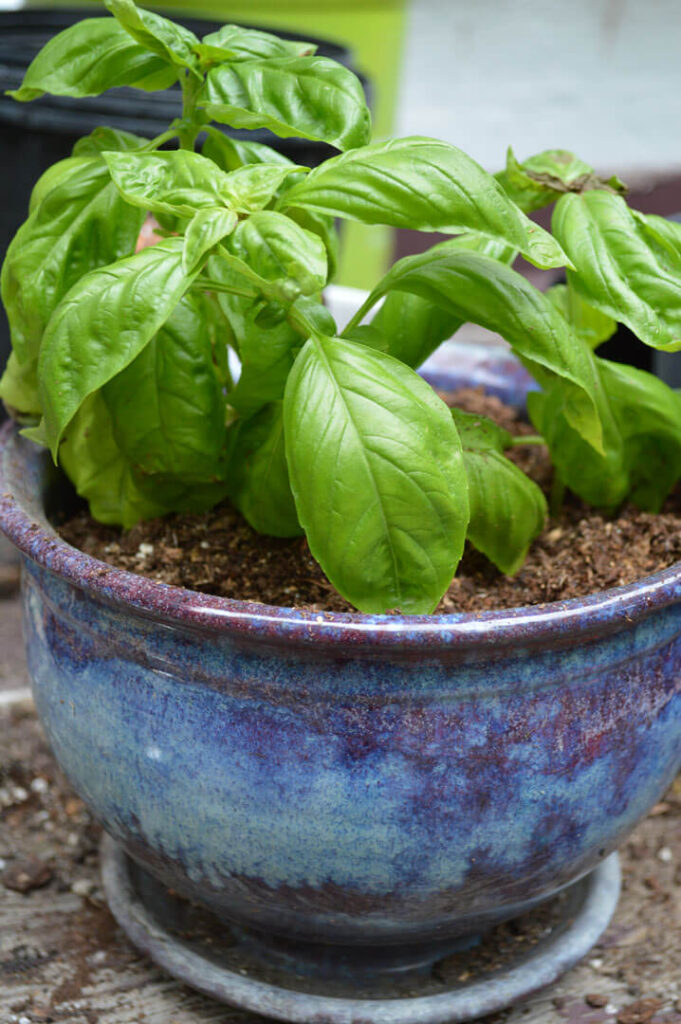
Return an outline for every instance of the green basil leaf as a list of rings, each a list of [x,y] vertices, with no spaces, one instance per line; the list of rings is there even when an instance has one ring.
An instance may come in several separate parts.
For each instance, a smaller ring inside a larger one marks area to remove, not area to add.
[[[296,176],[306,172],[308,168],[280,164],[276,163],[255,163],[234,170],[228,176],[226,187],[230,202],[239,212],[252,213],[261,209],[269,203],[285,180],[289,178],[292,173]]]
[[[408,292],[394,291],[388,294],[371,322],[389,342],[387,352],[413,368],[419,367],[442,342],[452,337],[462,325],[462,320],[424,298]],[[500,242],[473,235],[463,235],[433,247],[428,251],[452,251],[463,249],[480,252],[506,263],[512,263],[516,255],[516,250]]]
[[[41,178],[36,186],[37,204],[10,244],[2,270],[2,297],[9,320],[13,346],[22,365],[36,359],[46,325],[56,307],[69,289],[85,274],[133,252],[145,215],[124,202],[111,181],[106,165],[98,158],[78,158],[63,161]]]
[[[599,450],[602,442],[600,422],[596,402],[598,383],[590,350],[572,330],[564,318],[547,298],[517,272],[481,253],[438,246],[433,250],[398,261],[370,295],[369,303],[392,290],[408,291],[439,307],[461,322],[471,321],[500,334],[511,344],[517,355],[542,387],[548,387],[557,376],[560,380],[562,400],[568,420],[587,441]]]
[[[198,76],[197,65],[198,61],[193,51],[200,41],[192,32],[180,25],[153,12],[138,8],[132,0],[104,0],[104,4],[130,36],[146,50],[156,54],[166,62],[176,67],[188,68]]]
[[[236,422],[230,429],[232,457],[230,464],[229,496],[253,528],[261,533],[281,537],[290,537],[302,534],[290,485],[285,453],[283,418],[281,401],[266,406],[250,420]]]
[[[468,481],[470,504],[470,520],[467,536],[469,541],[505,574],[513,575],[521,568],[531,543],[544,527],[547,513],[546,501],[540,488],[513,463],[497,450],[467,449],[464,445],[464,460]]]
[[[34,213],[51,190],[72,178],[78,170],[82,170],[87,173],[93,165],[91,157],[83,156],[71,157],[55,162],[38,179],[32,190],[29,202],[29,216]]]
[[[235,64],[224,64],[209,71],[199,98],[199,105],[204,108],[212,119],[236,128],[267,128],[280,137],[300,137],[324,141],[342,150],[365,144],[370,136],[371,121],[360,80],[348,69],[327,58],[312,56],[245,61]]]
[[[553,230],[566,249],[575,268],[568,276],[570,287],[588,303],[608,316],[627,325],[641,341],[655,348],[670,351],[681,350],[681,252],[659,241],[653,230],[647,230],[640,216],[634,216],[621,196],[602,190],[592,190],[579,195],[564,195],[556,205],[553,217]]]
[[[78,22],[51,38],[29,65],[20,88],[8,93],[18,101],[31,101],[46,93],[76,97],[95,96],[113,87],[130,86],[150,91],[164,89],[174,83],[175,75],[165,62],[131,39],[128,33],[111,18],[89,18]]]
[[[391,357],[350,341],[319,336],[308,340],[297,358],[285,391],[284,414],[287,462],[298,514],[312,552],[337,590],[363,612],[379,613],[396,608],[417,614],[431,612],[450,582],[461,555],[468,521],[467,483],[459,438],[448,408],[419,376]]]
[[[107,164],[113,181],[123,197],[129,202],[145,210],[189,218],[199,209],[229,205],[227,184],[228,176],[216,168],[213,163],[199,154],[182,150],[145,153],[104,153],[104,159]]]
[[[100,388],[133,361],[168,319],[193,278],[185,274],[182,265],[183,239],[171,238],[142,250],[133,256],[85,275],[69,292],[54,312],[43,337],[39,365],[40,392],[44,413],[46,433],[55,458],[63,432],[88,395]]]
[[[263,31],[226,23],[217,31],[204,36],[197,52],[204,53],[204,46],[215,52],[217,57],[222,52],[222,59],[237,61],[283,57],[297,57],[313,55],[318,47],[309,42],[287,40]]]
[[[566,421],[555,400],[554,392],[550,390],[545,394],[534,393],[528,396],[528,406],[533,423],[543,433],[551,452],[553,461],[567,486],[586,501],[598,507],[613,508],[627,498],[647,511],[658,511],[672,486],[681,476],[681,397],[656,377],[644,371],[595,357],[595,363],[600,380],[599,407],[604,435],[604,452],[601,456],[585,443]]]
[[[592,168],[568,151],[560,150],[548,150],[527,159],[521,166],[518,162],[510,146],[507,151],[506,169],[495,176],[511,199],[525,212],[531,212],[547,206],[554,202],[567,191],[579,191],[588,183],[596,180]]]
[[[232,210],[222,207],[200,209],[194,216],[187,227],[184,238],[183,259],[183,266],[186,273],[190,273],[198,268],[210,250],[234,230],[238,222],[237,214]]]
[[[143,148],[149,144],[149,140],[126,131],[105,126],[98,126],[89,134],[78,140],[74,145],[72,152],[73,156],[93,156],[107,151],[126,152],[134,151]]]
[[[70,424],[60,448],[60,463],[79,495],[88,501],[91,515],[100,522],[130,528],[143,519],[155,518],[171,510],[164,503],[142,493],[135,482],[130,465],[121,452],[114,437],[112,419],[101,392],[95,392],[86,398]]]
[[[256,302],[247,307],[237,298],[221,296],[229,301],[223,305],[234,332],[241,361],[241,375],[228,397],[229,404],[244,418],[251,416],[268,403],[283,398],[287,379],[296,355],[302,344],[301,336],[285,321],[266,329],[258,321],[261,303]],[[312,298],[300,297],[293,306],[315,325],[320,334],[334,332],[336,326],[330,314],[320,302]]]
[[[227,206],[238,211],[251,212],[268,203],[281,183],[290,173],[288,166],[267,164],[244,167],[228,174],[219,170],[211,160],[197,153],[181,150],[149,153],[104,153],[113,180],[123,197],[129,202],[146,210],[183,217],[192,217],[198,209]]]
[[[466,538],[503,572],[512,576],[523,565],[530,544],[543,528],[547,512],[546,500],[540,488],[502,453],[513,443],[510,433],[487,417],[469,413],[453,407],[451,411],[461,440],[468,481],[470,504],[470,520]]]
[[[339,254],[339,240],[333,217],[298,208],[287,209],[287,216],[305,230],[317,235],[322,241],[325,247],[328,267],[327,281],[331,281],[334,277],[338,268]]]
[[[206,127],[207,136],[202,149],[202,155],[210,159],[223,170],[229,172],[249,164],[281,164],[295,169],[296,165],[288,157],[266,145],[246,140],[239,140],[228,136],[222,131],[210,125]]]
[[[328,272],[326,250],[323,242],[317,235],[305,230],[288,217],[278,212],[261,210],[239,223],[230,240],[230,248],[235,254],[246,262],[262,277],[268,280],[292,278],[297,282],[303,294],[310,295],[320,291],[326,284]]]
[[[449,233],[470,231],[502,241],[517,249],[532,263],[545,268],[565,265],[567,261],[562,249],[550,235],[531,221],[513,204],[497,181],[462,151],[444,142],[422,137],[412,137],[362,147],[326,161],[290,190],[280,202],[283,207],[299,206],[365,223]]]
[[[38,393],[37,370],[37,359],[32,359],[27,363],[23,364],[19,362],[16,352],[11,352],[6,366],[0,381],[0,398],[5,404],[11,416],[17,421],[32,420],[42,415],[42,408]]]
[[[490,418],[453,407],[451,412],[459,434],[464,451],[491,451],[502,453],[511,446],[513,438],[510,433]]]
[[[559,284],[548,288],[544,294],[562,314],[575,331],[593,350],[612,336],[618,327],[615,320],[589,305],[568,285]]]
[[[191,296],[184,296],[179,302],[159,331],[133,361],[103,387],[102,394],[112,416],[114,436],[120,449],[137,473],[151,479],[160,475],[167,481],[171,478],[185,485],[215,482],[226,474],[225,430],[225,402],[219,380],[213,368],[211,338],[200,303]]]

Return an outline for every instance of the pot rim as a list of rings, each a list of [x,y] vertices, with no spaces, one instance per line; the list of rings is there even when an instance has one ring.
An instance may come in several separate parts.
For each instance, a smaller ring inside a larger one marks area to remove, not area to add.
[[[17,494],[18,466],[12,471],[9,458],[13,455],[23,463],[22,481],[38,479],[41,450],[20,437],[16,425],[8,421],[0,430],[0,529],[29,560],[107,604],[126,608],[165,624],[269,642],[278,646],[283,642],[333,650],[384,649],[428,655],[449,650],[502,648],[512,646],[554,646],[592,639],[630,627],[654,613],[681,601],[681,562],[624,586],[606,589],[583,598],[476,613],[458,612],[437,615],[379,614],[310,611],[215,596],[164,583],[111,566],[71,546]]]

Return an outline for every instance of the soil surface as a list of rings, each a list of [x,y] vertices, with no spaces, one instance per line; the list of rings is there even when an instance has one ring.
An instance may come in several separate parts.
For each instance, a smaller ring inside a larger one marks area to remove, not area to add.
[[[175,515],[143,523],[126,532],[97,523],[83,510],[58,527],[62,538],[100,560],[159,581],[220,596],[319,611],[353,611],[353,607],[335,591],[312,556],[304,538],[282,540],[257,534],[231,505],[223,504],[203,516]],[[667,567],[681,558],[681,488],[677,487],[660,514],[645,513],[627,504],[613,517],[596,511],[568,493],[559,516],[550,518],[531,548],[524,566],[513,578],[505,577],[484,557],[468,546],[453,582],[437,608],[437,613],[474,612],[538,604],[585,596],[596,591],[628,583]],[[513,410],[476,389],[466,389],[443,397],[467,411],[492,417],[516,436],[533,432]],[[549,495],[553,473],[545,447],[520,445],[508,454]]]

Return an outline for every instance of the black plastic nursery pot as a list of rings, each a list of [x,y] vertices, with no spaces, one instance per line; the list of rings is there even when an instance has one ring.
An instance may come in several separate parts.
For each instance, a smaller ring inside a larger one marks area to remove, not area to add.
[[[179,85],[159,93],[146,93],[127,88],[113,89],[98,97],[79,99],[46,96],[30,103],[18,103],[4,93],[18,87],[31,60],[51,37],[83,18],[98,15],[100,11],[88,8],[33,8],[29,10],[0,11],[0,151],[4,158],[0,163],[0,259],[4,258],[7,246],[26,216],[31,189],[40,175],[55,162],[69,156],[75,141],[103,124],[151,138],[163,132],[181,109]],[[298,139],[280,139],[265,130],[251,132],[226,130],[227,134],[270,144],[300,164],[313,167],[336,152],[324,143]],[[355,71],[351,53],[347,48],[305,32],[294,34],[277,29],[276,34],[286,38],[304,37],[317,45],[320,54],[334,59]],[[203,19],[179,18],[173,13],[172,17],[200,36],[218,29],[221,23]],[[10,346],[8,327],[4,313],[0,317],[0,367],[5,365]]]

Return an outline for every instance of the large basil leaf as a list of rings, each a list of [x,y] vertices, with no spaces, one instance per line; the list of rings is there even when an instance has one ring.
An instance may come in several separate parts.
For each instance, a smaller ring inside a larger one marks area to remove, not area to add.
[[[573,288],[567,285],[560,284],[551,287],[544,293],[547,297],[563,315],[578,335],[588,344],[591,349],[595,349],[612,336],[617,328],[616,322],[610,317],[589,305]]]
[[[133,40],[123,27],[111,18],[89,18],[78,22],[51,38],[29,65],[20,88],[8,94],[18,101],[31,101],[46,93],[76,97],[95,96],[113,87],[130,86],[150,91],[165,89],[175,81],[175,72],[167,63]]]
[[[546,439],[555,465],[563,481],[577,494],[592,505],[609,508],[614,507],[627,498],[646,510],[658,511],[672,486],[681,476],[681,397],[656,377],[644,371],[595,357],[595,363],[600,381],[599,411],[603,425],[604,453],[600,455],[584,442],[565,419],[553,390],[528,395],[528,406],[533,423]]]
[[[10,324],[13,346],[21,363],[26,364],[36,359],[45,327],[55,308],[69,289],[85,274],[133,252],[145,215],[123,201],[110,179],[107,167],[100,158],[72,158],[59,164],[59,175],[53,167],[36,185],[39,201],[10,244],[2,270],[2,296]]]
[[[605,314],[627,325],[641,341],[655,348],[671,351],[681,350],[681,252],[661,242],[655,231],[656,221],[649,230],[642,215],[634,216],[622,197],[604,190],[592,190],[579,195],[564,195],[556,205],[553,217],[553,230],[565,248],[575,268],[568,276],[570,286],[591,305]]]
[[[142,250],[133,256],[85,275],[69,292],[55,311],[44,334],[39,363],[40,395],[44,411],[45,432],[55,459],[63,432],[87,396],[101,387],[132,362],[166,322],[193,279],[184,272],[182,264],[183,239],[172,238]]]
[[[548,150],[527,159],[521,166],[518,162],[510,146],[507,151],[506,169],[495,176],[511,199],[525,212],[531,212],[547,206],[559,199],[561,195],[568,191],[581,191],[588,183],[595,181],[593,169],[570,152],[562,150]]]
[[[187,227],[184,240],[183,259],[184,270],[189,273],[198,268],[207,253],[224,238],[233,231],[238,221],[235,211],[222,207],[200,209],[194,216]]]
[[[452,408],[452,413],[461,439],[468,482],[470,505],[470,519],[467,535],[468,540],[503,572],[512,576],[523,565],[530,543],[543,529],[547,512],[546,500],[540,488],[502,453],[512,441],[509,433],[489,419]]]
[[[259,275],[268,280],[292,278],[297,282],[303,294],[313,294],[320,291],[326,284],[328,271],[326,251],[323,241],[316,235],[302,228],[288,217],[278,212],[263,210],[240,222],[230,240],[230,246],[235,255],[246,261]]]
[[[30,421],[40,417],[42,413],[42,409],[38,393],[37,370],[37,359],[32,359],[27,363],[20,363],[15,352],[11,352],[6,366],[0,381],[0,398],[5,404],[14,419],[21,421],[26,419]]]
[[[148,139],[120,129],[116,129],[106,126],[97,126],[92,132],[78,140],[74,145],[72,152],[73,156],[92,156],[111,151],[116,151],[120,152],[137,150],[150,144]]]
[[[351,71],[328,58],[311,56],[262,60],[252,60],[218,66],[209,72],[199,98],[199,103],[213,120],[238,128],[267,128],[280,137],[300,137],[324,141],[343,150],[366,143],[370,136],[371,122],[361,83]]]
[[[312,552],[337,590],[363,612],[378,613],[399,607],[403,612],[430,613],[450,582],[461,555],[468,521],[467,483],[459,439],[449,410],[420,377],[391,357],[350,341],[319,336],[308,340],[296,360],[286,388],[284,410],[287,461],[298,513]]]
[[[115,437],[119,447],[136,471],[148,477],[159,475],[176,478],[186,484],[215,481],[225,474],[225,402],[220,383],[213,366],[210,334],[199,301],[186,295],[177,305],[163,326],[134,360],[120,373],[104,386],[102,393],[113,418]]]
[[[229,496],[253,528],[261,533],[282,537],[289,537],[302,534],[290,485],[285,454],[282,402],[275,402],[264,407],[257,415],[246,421],[239,421],[230,428],[230,436],[232,456],[229,469]]]
[[[567,322],[550,301],[521,275],[482,253],[440,246],[421,254],[398,261],[370,295],[367,305],[393,290],[408,291],[436,305],[461,322],[471,321],[500,334],[509,342],[520,359],[542,387],[549,387],[557,377],[561,382],[561,399],[568,422],[594,447],[601,448],[601,427],[596,404],[599,385],[589,348],[571,329]]]
[[[315,53],[317,47],[310,42],[287,40],[263,31],[226,23],[217,31],[204,36],[197,50],[199,54],[213,55],[217,59],[235,61],[289,57],[309,56]]]
[[[198,39],[192,32],[180,25],[153,12],[138,8],[132,0],[104,0],[105,5],[129,35],[146,50],[156,54],[166,62],[178,68],[188,68],[198,77],[197,65],[198,61],[193,49],[198,45]]]
[[[241,374],[235,386],[229,394],[228,401],[244,418],[252,415],[268,403],[282,398],[288,376],[303,339],[285,320],[267,329],[258,322],[261,303],[254,302],[247,307],[237,298],[223,304],[233,329],[241,361]],[[300,297],[294,306],[323,333],[335,332],[335,324],[332,317],[321,303],[311,298]],[[228,300],[232,297],[222,296]]]
[[[302,207],[366,223],[449,233],[470,231],[502,241],[517,249],[531,262],[541,267],[565,266],[566,258],[561,248],[549,234],[532,222],[513,204],[497,181],[462,151],[444,142],[424,137],[412,137],[362,147],[326,161],[286,193],[279,202],[282,207]]]
[[[388,343],[387,352],[413,368],[419,367],[442,342],[453,336],[463,323],[461,319],[418,295],[402,291],[391,291],[372,320],[372,326],[379,330]],[[465,249],[481,252],[505,263],[512,263],[516,255],[516,250],[500,242],[473,235],[463,235],[431,248],[429,252]]]
[[[267,204],[290,171],[288,166],[273,164],[259,164],[241,168],[228,174],[222,171],[208,158],[194,152],[180,150],[139,154],[133,153],[104,153],[113,180],[123,197],[129,202],[146,210],[183,217],[192,217],[198,209],[228,206],[238,211],[251,212]]]
[[[162,515],[171,510],[163,502],[143,494],[135,482],[130,464],[121,452],[114,437],[112,418],[100,391],[87,397],[71,422],[60,447],[60,463],[79,495],[88,501],[91,515],[100,522],[130,528],[141,520]]]
[[[227,205],[228,185],[228,176],[217,169],[213,163],[199,154],[188,151],[179,150],[138,154],[134,153],[105,153],[104,158],[107,164],[113,181],[123,197],[129,202],[145,210],[190,218],[199,209]]]

